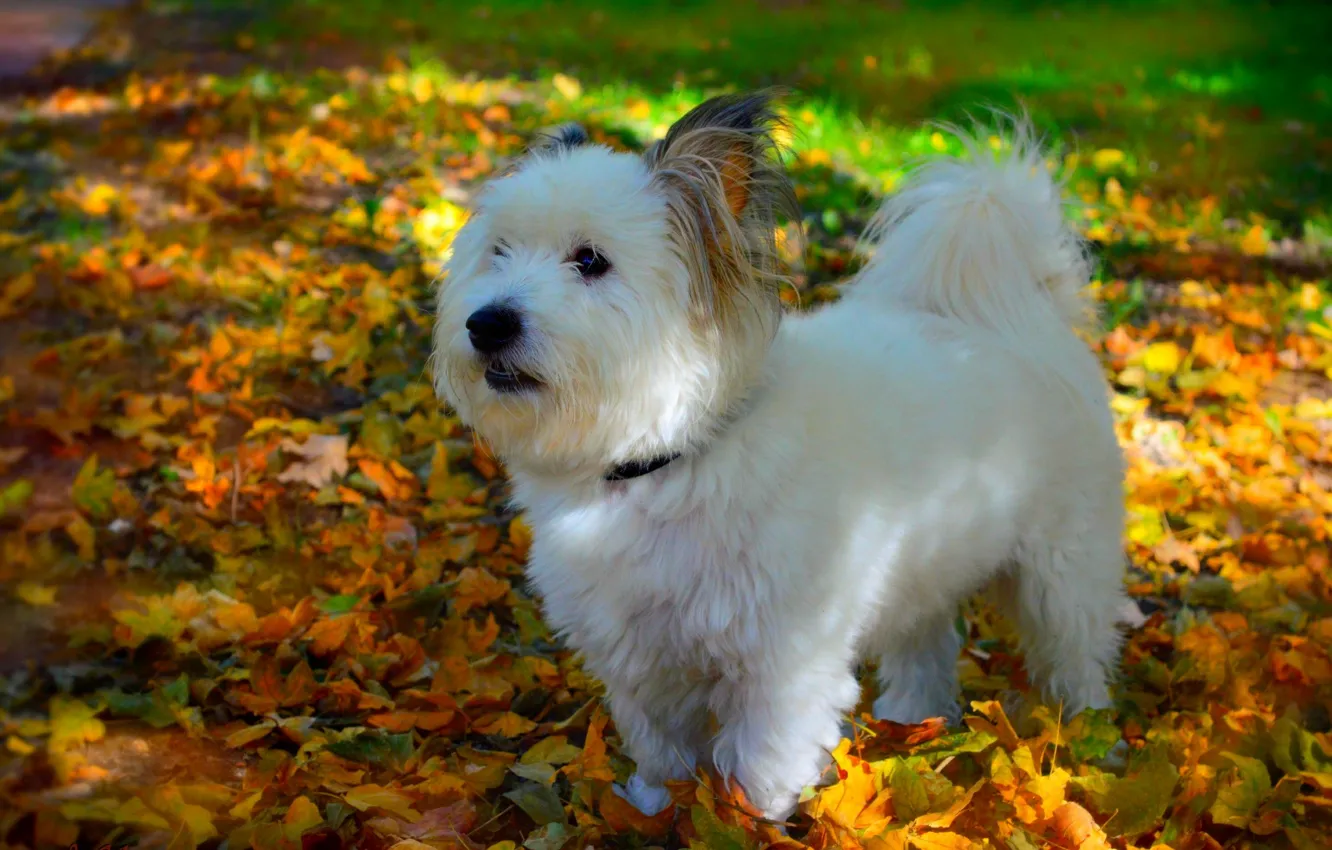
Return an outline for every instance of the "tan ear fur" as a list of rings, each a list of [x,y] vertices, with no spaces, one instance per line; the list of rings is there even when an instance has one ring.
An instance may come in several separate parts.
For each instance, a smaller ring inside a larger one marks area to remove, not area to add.
[[[716,96],[693,109],[671,127],[664,138],[643,155],[668,205],[676,251],[689,268],[695,301],[713,317],[724,316],[743,304],[777,306],[776,285],[783,279],[773,238],[779,215],[799,221],[799,208],[793,189],[779,161],[773,132],[783,123],[773,107],[774,91]]]
[[[749,199],[749,192],[746,175],[747,160],[739,146],[723,160],[720,175],[723,186],[723,192],[732,215],[738,218],[742,215]]]

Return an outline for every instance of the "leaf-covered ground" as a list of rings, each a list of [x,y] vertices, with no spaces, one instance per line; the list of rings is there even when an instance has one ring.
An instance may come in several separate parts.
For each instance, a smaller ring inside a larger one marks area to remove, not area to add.
[[[276,4],[145,2],[108,19],[91,44],[0,90],[0,846],[303,848],[865,847],[871,849],[1332,847],[1332,295],[1328,287],[1332,73],[1323,57],[1328,13],[1298,4],[1136,3],[1128,7],[839,6],[785,2],[454,4],[284,1]],[[786,834],[752,819],[713,777],[678,786],[676,810],[644,820],[606,789],[631,771],[593,682],[550,636],[520,578],[530,533],[503,505],[503,471],[432,396],[427,369],[430,287],[474,189],[541,127],[576,117],[614,146],[641,147],[710,88],[774,81],[796,85],[792,168],[808,212],[798,307],[830,298],[855,264],[854,235],[910,157],[948,150],[919,120],[1020,96],[1061,141],[1086,230],[1103,259],[1096,284],[1107,318],[1101,353],[1129,466],[1126,546],[1135,603],[1115,710],[1063,723],[1031,700],[1009,627],[977,603],[958,622],[970,637],[960,662],[968,709],[964,727],[899,726],[860,719],[825,787],[810,791]],[[1130,745],[1126,765],[1103,759],[1121,736]]]

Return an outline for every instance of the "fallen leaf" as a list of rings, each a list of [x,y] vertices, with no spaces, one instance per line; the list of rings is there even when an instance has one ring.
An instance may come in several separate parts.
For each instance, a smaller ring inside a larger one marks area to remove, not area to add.
[[[422,814],[412,808],[413,800],[398,790],[375,784],[366,784],[351,789],[343,795],[343,799],[351,806],[359,811],[365,811],[372,808],[385,810],[412,823],[420,821]]]
[[[51,606],[55,605],[57,588],[32,582],[20,582],[16,589],[16,595],[27,604],[38,607]]]
[[[286,451],[306,459],[292,463],[277,479],[282,482],[303,482],[317,489],[323,488],[346,475],[349,469],[347,456],[348,438],[344,435],[309,434],[302,444],[290,438],[284,439],[280,446]]]

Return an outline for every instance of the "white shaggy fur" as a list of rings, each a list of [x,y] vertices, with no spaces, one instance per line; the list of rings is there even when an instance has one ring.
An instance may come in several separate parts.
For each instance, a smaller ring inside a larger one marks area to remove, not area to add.
[[[670,247],[668,205],[643,158],[587,144],[537,153],[487,190],[457,241],[439,301],[436,357],[439,391],[503,457],[535,535],[528,569],[550,622],[605,684],[612,717],[639,772],[624,793],[648,812],[667,804],[661,783],[706,763],[741,782],[750,800],[771,817],[789,814],[802,787],[819,779],[844,717],[858,700],[857,662],[876,659],[884,687],[874,713],[901,722],[957,714],[958,601],[991,584],[1016,618],[1032,679],[1069,712],[1108,705],[1107,678],[1117,655],[1116,614],[1123,601],[1121,461],[1097,361],[1071,329],[1087,312],[1081,293],[1089,272],[1078,242],[1061,219],[1059,191],[1024,127],[1013,145],[999,157],[977,142],[971,158],[927,165],[883,208],[875,233],[878,250],[841,301],[811,314],[787,316],[776,329],[761,309],[716,335],[700,331],[687,263]],[[523,316],[523,339],[502,361],[543,381],[540,390],[501,394],[488,386],[464,325],[473,310],[504,301]],[[651,474],[618,483],[602,479],[613,464],[676,452],[683,456]],[[565,258],[584,243],[597,246],[613,264],[606,276],[585,282]]]

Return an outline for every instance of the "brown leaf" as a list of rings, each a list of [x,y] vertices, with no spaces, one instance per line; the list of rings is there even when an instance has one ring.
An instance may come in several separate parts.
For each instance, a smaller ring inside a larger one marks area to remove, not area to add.
[[[601,793],[598,803],[599,811],[606,824],[619,833],[633,832],[652,837],[665,837],[669,832],[674,822],[676,812],[673,806],[668,806],[660,812],[652,816],[645,815],[632,804],[615,793],[613,785],[607,784]]]
[[[131,268],[129,273],[137,288],[149,290],[157,289],[167,286],[172,280],[171,272],[162,266],[155,264],[148,264]]]
[[[312,641],[310,649],[315,655],[326,656],[340,650],[347,641],[354,625],[358,624],[358,616],[354,614],[344,614],[339,616],[331,617],[315,622],[307,631],[305,636]]]
[[[1104,833],[1089,812],[1077,803],[1067,802],[1054,811],[1053,824],[1058,834],[1077,850],[1110,850],[1110,846]]]
[[[1200,573],[1200,561],[1197,553],[1189,546],[1174,536],[1170,534],[1154,548],[1153,555],[1159,563],[1170,565],[1177,563],[1186,567],[1194,574]]]
[[[478,720],[473,724],[473,728],[478,732],[512,738],[520,736],[534,729],[536,725],[533,721],[511,712],[502,712],[489,715]]]
[[[426,731],[435,731],[449,724],[456,714],[452,711],[430,712],[399,711],[372,715],[366,719],[370,725],[386,729],[391,732],[407,732],[415,727]]]
[[[478,818],[475,804],[469,800],[462,800],[457,802],[425,811],[420,820],[403,828],[403,834],[424,841],[437,841],[455,839],[465,834],[476,826]]]
[[[282,441],[281,446],[285,451],[301,456],[306,459],[291,464],[277,479],[282,482],[302,482],[319,489],[346,475],[349,469],[347,457],[348,439],[347,435],[330,435],[310,434],[302,445],[289,438]]]
[[[273,655],[262,655],[251,669],[250,680],[255,695],[271,700],[275,706],[281,704],[284,691],[284,681],[278,660]]]
[[[510,583],[506,580],[497,578],[484,568],[466,567],[459,574],[453,597],[454,604],[459,615],[463,615],[475,607],[483,607],[499,600],[506,596],[510,588]]]

